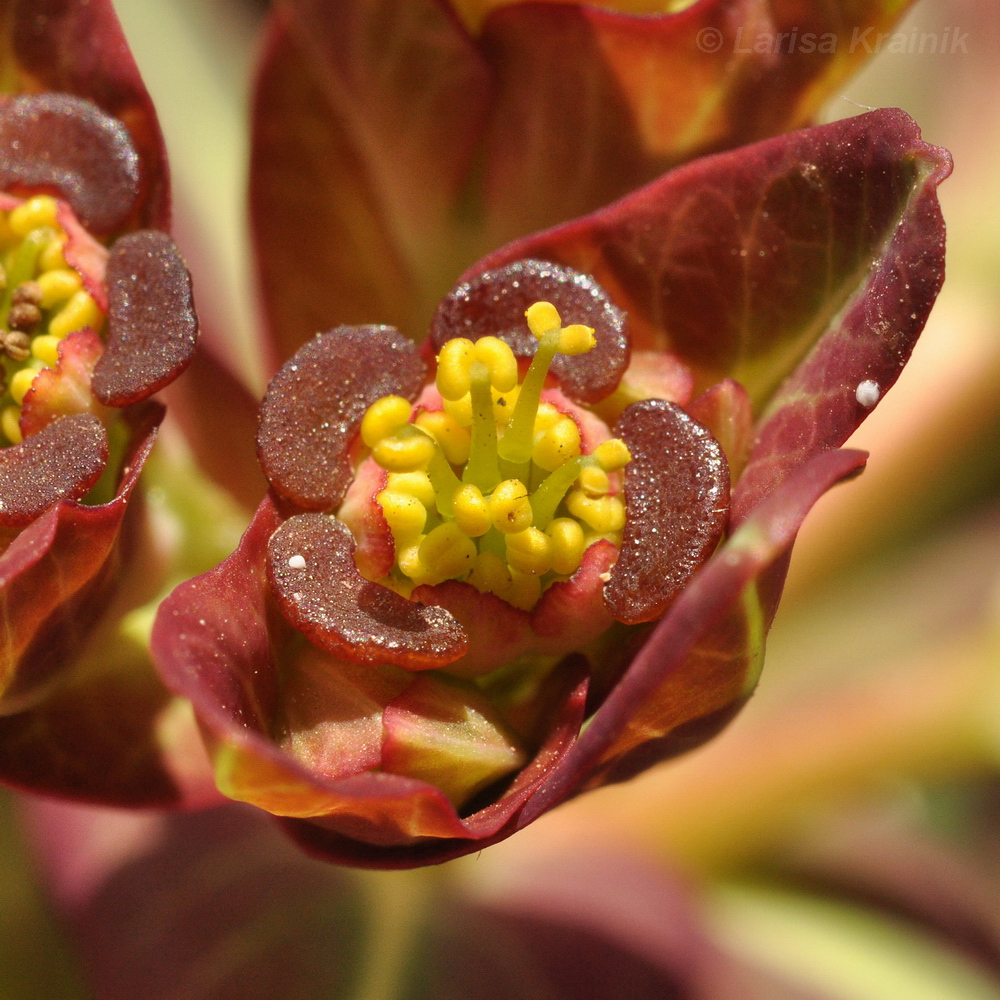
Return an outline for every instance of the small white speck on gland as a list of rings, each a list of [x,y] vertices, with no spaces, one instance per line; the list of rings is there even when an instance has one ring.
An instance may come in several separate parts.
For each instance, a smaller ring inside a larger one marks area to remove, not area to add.
[[[858,403],[867,409],[872,409],[881,397],[881,391],[878,383],[872,380],[865,380],[858,384],[855,394]]]
[[[300,554],[295,554],[288,559],[287,564],[289,568],[297,570],[305,569],[307,564],[305,558]]]

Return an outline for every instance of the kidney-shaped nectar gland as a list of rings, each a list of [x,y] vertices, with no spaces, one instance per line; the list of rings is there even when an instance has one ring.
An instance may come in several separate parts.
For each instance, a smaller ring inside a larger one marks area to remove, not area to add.
[[[313,642],[334,655],[355,662],[396,665],[413,671],[443,667],[465,654],[469,640],[459,623],[445,609],[418,604],[387,588],[361,578],[353,559],[354,543],[349,528],[325,514],[301,514],[287,520],[268,541],[268,574],[273,592],[286,619]]]
[[[131,213],[139,193],[139,159],[123,124],[105,114],[93,104],[69,94],[45,93],[13,98],[0,106],[0,190],[20,186],[28,188],[46,187],[55,189],[67,200],[86,229],[96,235],[108,235],[123,226]]]
[[[663,400],[647,400],[632,405],[623,413],[614,432],[626,442],[632,457],[625,470],[626,520],[619,557],[604,590],[605,601],[615,618],[630,625],[659,617],[715,548],[728,521],[730,473],[722,449],[709,432],[678,407]]]
[[[48,507],[61,500],[75,500],[85,496],[101,475],[108,461],[108,440],[104,426],[98,418],[90,414],[77,414],[61,418],[18,444],[0,449],[0,526],[23,526],[35,519]]]
[[[423,386],[426,370],[415,345],[389,326],[341,327],[315,337],[296,352],[271,381],[262,404],[256,450],[264,472],[276,492],[306,509],[321,510],[332,508],[342,500],[354,475],[348,453],[367,408],[383,396],[398,395],[414,401]]]

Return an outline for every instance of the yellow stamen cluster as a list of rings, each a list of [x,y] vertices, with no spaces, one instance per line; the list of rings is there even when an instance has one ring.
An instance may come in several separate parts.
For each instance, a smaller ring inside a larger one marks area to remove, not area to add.
[[[38,195],[30,198],[9,212],[0,212],[0,354],[2,361],[0,393],[0,428],[8,443],[19,443],[22,439],[19,423],[22,403],[40,369],[57,365],[59,342],[72,332],[88,326],[99,333],[104,321],[104,315],[91,295],[84,289],[81,275],[67,264],[62,251],[67,238],[57,220],[57,200],[47,195]]]
[[[594,347],[594,330],[582,325],[563,326],[557,310],[548,302],[537,302],[526,311],[526,320],[539,345],[524,380],[519,385],[517,360],[506,342],[492,336],[474,342],[459,338],[446,343],[439,354],[436,384],[443,399],[443,410],[414,412],[408,400],[389,395],[371,405],[362,420],[361,435],[374,460],[388,472],[386,487],[376,497],[394,539],[396,565],[384,583],[406,594],[416,585],[462,579],[523,609],[533,608],[547,584],[575,573],[587,548],[601,537],[618,543],[625,518],[624,502],[614,493],[618,473],[631,458],[626,445],[616,438],[601,443],[590,456],[582,454],[579,427],[574,419],[540,398],[551,362],[557,353],[580,354]]]

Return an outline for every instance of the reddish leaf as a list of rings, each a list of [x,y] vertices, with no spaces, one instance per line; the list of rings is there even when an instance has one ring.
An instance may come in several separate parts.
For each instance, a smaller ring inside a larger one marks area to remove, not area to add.
[[[104,112],[123,123],[138,154],[139,191],[132,213],[117,228],[128,229],[146,226],[166,229],[169,223],[169,180],[162,137],[151,101],[135,65],[110,0],[90,0],[86,4],[69,0],[10,0],[2,28],[5,51],[11,55],[5,62],[7,88],[15,93],[31,93],[41,90],[71,94],[92,102]]]
[[[75,500],[83,497],[98,480],[108,460],[108,440],[103,424],[93,414],[75,414],[62,418],[16,445],[12,445],[0,450],[0,526],[24,526],[34,520],[47,508],[61,500]]]
[[[287,520],[268,540],[268,579],[275,597],[288,622],[322,648],[336,656],[358,663],[397,665],[409,670],[426,670],[447,665],[464,655],[470,642],[464,630],[447,610],[420,605],[381,585],[363,579],[354,563],[354,542],[348,527],[330,516],[306,513]]]
[[[732,376],[747,388],[759,414],[785,377],[822,342],[824,357],[852,329],[857,330],[866,312],[894,334],[887,338],[862,335],[878,371],[890,366],[897,373],[912,347],[941,282],[943,232],[933,190],[950,169],[948,154],[921,141],[915,123],[901,111],[889,109],[784,136],[690,164],[589,217],[502,248],[475,266],[476,273],[532,255],[588,271],[628,313],[633,347],[669,349],[694,368],[704,386]],[[911,284],[905,295],[886,296],[881,275],[896,275]],[[842,366],[850,366],[850,353],[839,347]]]
[[[196,767],[197,746],[167,746],[159,721],[171,698],[151,670],[145,653],[137,647],[130,659],[107,647],[99,662],[81,670],[92,631],[153,596],[144,563],[153,554],[140,548],[143,507],[132,494],[154,439],[163,408],[151,404],[135,415],[134,437],[127,452],[116,499],[94,508],[71,502],[60,503],[24,530],[0,558],[5,610],[2,623],[5,658],[0,669],[7,688],[0,717],[0,781],[21,788],[85,800],[126,805],[176,803],[190,788],[174,765]]]
[[[632,458],[625,469],[625,497],[627,516],[620,553],[603,592],[608,606],[616,619],[632,625],[660,617],[717,545],[728,519],[729,470],[718,442],[701,426],[675,405],[662,400],[651,400],[630,405],[616,426],[614,433],[628,445]]]
[[[889,27],[907,5],[875,0],[805,7],[797,0],[703,0],[678,13],[638,17],[571,3],[517,3],[492,13],[473,38],[438,0],[324,3],[320,0],[290,0],[275,17],[256,91],[251,178],[253,227],[267,313],[280,361],[316,330],[337,322],[386,322],[419,339],[439,299],[477,258],[506,242],[598,208],[683,161],[804,125],[868,53],[864,45],[851,45],[853,32]],[[838,33],[834,51],[746,52],[757,32],[789,38],[794,29],[803,34]],[[705,37],[720,40],[717,51],[706,51]]]
[[[723,449],[733,483],[738,481],[749,457],[754,441],[753,413],[752,404],[746,391],[741,384],[732,379],[725,379],[701,394],[686,407],[688,413],[699,423],[707,428]]]
[[[366,409],[379,398],[393,393],[415,400],[425,380],[425,368],[414,346],[388,326],[343,327],[315,337],[293,356],[272,380],[262,403],[257,445],[259,460],[271,485],[280,495],[307,509],[322,510],[337,506],[344,496],[354,472],[348,455]]]
[[[120,229],[132,213],[139,194],[139,169],[138,156],[122,123],[110,117],[88,102],[66,94],[43,94],[16,98],[0,105],[0,188],[31,190],[50,189],[66,199],[86,229],[97,235],[106,235]]]
[[[524,260],[487,272],[457,286],[442,300],[431,322],[429,344],[437,352],[447,340],[460,337],[475,341],[484,336],[498,336],[508,342],[518,357],[533,357],[538,343],[527,327],[525,312],[536,301],[549,301],[555,306],[564,325],[582,324],[595,328],[596,345],[591,351],[575,356],[558,355],[550,367],[565,394],[578,403],[597,403],[615,391],[628,365],[630,354],[624,314],[611,303],[606,294],[589,276],[542,261]]]
[[[109,306],[106,349],[94,372],[93,391],[99,400],[109,406],[122,407],[143,400],[175,379],[191,363],[197,342],[198,326],[192,295],[190,274],[174,242],[167,234],[153,230],[144,230],[121,237],[112,247],[106,271]]]

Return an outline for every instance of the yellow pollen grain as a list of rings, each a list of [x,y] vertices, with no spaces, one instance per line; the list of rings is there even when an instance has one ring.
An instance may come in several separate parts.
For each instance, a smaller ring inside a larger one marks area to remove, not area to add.
[[[595,448],[592,454],[600,467],[606,472],[620,471],[631,459],[631,455],[625,443],[621,439],[613,438],[603,442]]]
[[[390,395],[381,398],[368,407],[362,420],[361,429],[362,440],[368,448],[373,448],[382,440],[393,435],[410,420],[412,409],[410,402],[401,396]]]
[[[568,355],[577,355],[589,352],[596,346],[596,338],[594,329],[580,324],[574,324],[562,329],[558,349],[560,353]]]
[[[580,564],[586,547],[583,529],[577,521],[571,518],[564,517],[554,519],[545,530],[551,541],[552,569],[558,574],[568,576],[575,572]]]
[[[526,310],[525,315],[529,328],[536,338],[540,339],[547,333],[561,327],[561,318],[555,307],[549,302],[540,301],[533,304]]]
[[[450,401],[457,401],[470,391],[470,367],[475,358],[475,345],[466,338],[455,338],[444,344],[437,358],[438,367],[436,377],[436,385],[443,398]]]
[[[455,522],[445,522],[437,527],[424,538],[419,547],[419,558],[432,574],[445,579],[449,579],[465,575],[473,568],[477,553],[475,543],[463,533]]]
[[[434,440],[411,425],[404,425],[395,435],[379,440],[372,450],[372,456],[379,466],[393,472],[402,472],[425,471],[434,454],[436,446]],[[407,429],[413,432],[407,434]]]
[[[523,573],[511,567],[511,586],[504,599],[513,606],[525,610],[531,610],[537,603],[541,595],[541,581],[539,576],[533,574]]]
[[[19,444],[23,439],[19,425],[19,421],[21,414],[20,406],[6,406],[0,415],[0,428],[9,441],[13,444]]]
[[[11,229],[17,236],[24,237],[34,230],[41,227],[55,227],[57,223],[57,202],[53,197],[46,195],[33,196],[9,213],[8,221]]]
[[[66,268],[61,268],[45,271],[36,279],[42,293],[41,307],[48,310],[70,299],[82,286],[82,278],[76,271]]]
[[[563,417],[537,437],[534,445],[532,457],[536,465],[547,471],[553,471],[572,459],[578,457],[581,451],[579,430],[574,420],[568,417]]]
[[[9,392],[15,403],[21,404],[25,396],[29,390],[35,378],[38,373],[37,369],[26,367],[16,372],[11,376],[9,384]]]
[[[104,316],[91,295],[82,289],[73,294],[65,305],[50,321],[49,332],[53,336],[62,339],[72,332],[89,326],[97,334],[103,325]]]
[[[42,250],[38,259],[38,266],[44,272],[69,269],[64,254],[64,240],[57,236],[51,239]]]
[[[55,367],[58,363],[58,355],[60,340],[50,335],[40,335],[33,338],[31,345],[31,353],[49,367]]]
[[[468,461],[471,444],[470,432],[449,414],[442,411],[422,411],[416,419],[416,425],[433,437],[441,448],[448,462],[453,465],[463,465]]]
[[[506,535],[506,553],[508,562],[512,569],[525,573],[539,576],[545,573],[552,567],[552,546],[550,536],[534,527],[528,527],[524,531]]]
[[[489,499],[490,511],[493,526],[505,534],[520,532],[532,524],[533,514],[526,487],[519,479],[509,479],[497,485]]]
[[[471,537],[479,537],[485,534],[492,526],[491,508],[478,487],[468,483],[462,485],[454,494],[452,502],[454,520],[463,533]]]
[[[595,532],[602,534],[621,531],[625,523],[625,508],[620,498],[607,496],[599,498],[588,497],[582,490],[575,490],[566,499],[566,506],[570,513],[584,522]]]
[[[588,497],[597,498],[607,495],[610,489],[610,481],[607,473],[598,466],[586,466],[581,471],[577,481],[579,486]]]
[[[444,399],[443,404],[444,412],[452,418],[463,428],[470,428],[473,423],[473,409],[470,393],[467,393],[458,400],[452,400]]]
[[[499,427],[505,427],[509,424],[513,414],[520,388],[516,385],[512,390],[502,393],[492,389],[494,420]]]
[[[491,552],[482,552],[477,557],[469,581],[478,591],[493,593],[502,598],[509,592],[512,584],[512,577],[509,567],[501,557]]]
[[[427,507],[432,507],[435,502],[435,495],[433,486],[427,473],[422,471],[396,472],[388,474],[386,488],[390,492],[414,497]]]
[[[387,489],[380,492],[376,498],[392,533],[395,546],[399,548],[415,543],[423,532],[427,517],[427,508],[416,498],[410,495],[392,492]]]
[[[487,336],[476,341],[474,347],[475,358],[489,370],[491,387],[502,393],[509,392],[517,386],[518,378],[517,361],[510,347],[497,337]]]

